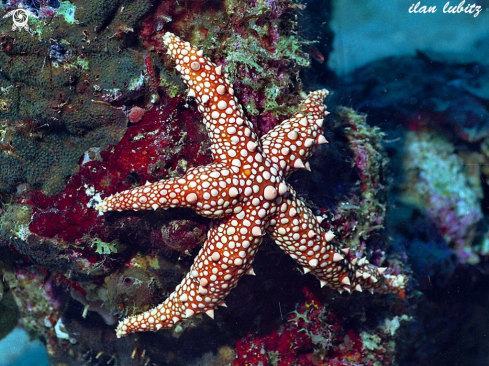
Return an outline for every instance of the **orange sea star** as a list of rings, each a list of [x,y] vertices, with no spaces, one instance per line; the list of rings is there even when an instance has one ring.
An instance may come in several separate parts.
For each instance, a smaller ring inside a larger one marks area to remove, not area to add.
[[[358,260],[332,242],[334,235],[323,230],[320,225],[321,220],[297,196],[295,191],[285,180],[297,168],[309,168],[307,161],[319,145],[328,142],[320,132],[326,112],[322,102],[329,92],[321,90],[310,93],[293,116],[280,124],[260,139],[245,116],[228,79],[223,74],[222,69],[203,56],[202,52],[169,32],[162,39],[189,89],[188,95],[196,99],[212,143],[211,148],[214,164],[189,169],[183,177],[165,180],[115,194],[104,199],[99,206],[100,211],[141,210],[176,207],[190,207],[202,216],[214,218],[205,243],[187,275],[168,298],[154,309],[122,320],[117,329],[117,337],[140,331],[154,331],[172,326],[184,319],[203,313],[213,317],[215,308],[221,304],[243,274],[253,274],[252,263],[265,234],[269,234],[279,246],[307,271],[313,273],[323,285],[342,291],[361,290],[367,289],[383,293],[399,291],[404,285],[404,276],[383,275],[385,268],[377,268],[364,259]]]

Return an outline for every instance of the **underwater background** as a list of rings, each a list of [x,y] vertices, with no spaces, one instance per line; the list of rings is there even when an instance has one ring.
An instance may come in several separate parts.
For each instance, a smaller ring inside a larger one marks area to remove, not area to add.
[[[488,222],[489,184],[489,1],[281,0],[185,0],[179,1],[119,0],[111,1],[3,0],[0,9],[0,67],[0,366],[39,365],[489,365],[489,229]],[[322,127],[328,144],[321,145],[309,161],[311,171],[299,170],[288,179],[302,201],[322,219],[322,227],[335,233],[335,243],[392,275],[406,277],[405,287],[395,294],[343,293],[323,286],[267,238],[262,244],[253,265],[256,276],[244,276],[212,318],[192,318],[166,331],[136,333],[119,339],[114,332],[119,319],[153,308],[167,298],[185,275],[206,238],[211,221],[186,208],[100,214],[96,209],[101,198],[145,183],[181,176],[190,168],[211,163],[210,142],[199,112],[166,53],[160,38],[169,30],[195,46],[226,71],[238,99],[259,137],[294,113],[304,93],[327,87],[331,94],[324,100],[329,112]],[[27,27],[14,27],[14,12],[21,7],[28,12]]]

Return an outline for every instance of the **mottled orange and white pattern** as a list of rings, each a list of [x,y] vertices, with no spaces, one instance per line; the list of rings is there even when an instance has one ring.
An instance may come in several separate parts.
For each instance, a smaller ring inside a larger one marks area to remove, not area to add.
[[[297,168],[309,169],[308,160],[318,146],[327,142],[320,129],[327,113],[322,102],[328,93],[325,89],[313,92],[302,103],[297,113],[259,139],[237,100],[232,86],[221,69],[204,56],[202,52],[171,33],[165,33],[164,40],[170,54],[189,89],[188,95],[196,99],[210,137],[214,163],[206,166],[189,169],[184,176],[149,184],[108,197],[98,206],[101,211],[143,210],[176,207],[188,207],[205,217],[215,218],[208,233],[207,239],[190,270],[182,282],[164,302],[152,310],[122,320],[117,329],[117,337],[140,331],[154,331],[172,326],[184,319],[204,313],[213,318],[215,307],[224,304],[224,300],[243,274],[253,274],[252,263],[264,235],[269,234],[282,249],[301,265],[306,273],[311,272],[325,285],[340,291],[363,290],[367,289],[381,293],[396,292],[404,286],[404,276],[383,275],[385,268],[377,268],[364,259],[358,260],[332,242],[334,235],[323,230],[320,225],[321,220],[297,197],[295,192],[285,179]]]

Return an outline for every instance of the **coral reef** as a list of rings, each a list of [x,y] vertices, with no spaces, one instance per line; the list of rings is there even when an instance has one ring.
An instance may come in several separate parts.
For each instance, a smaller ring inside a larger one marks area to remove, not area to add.
[[[253,267],[261,278],[243,278],[237,291],[227,296],[229,306],[216,313],[215,320],[195,318],[166,331],[117,339],[114,331],[116,318],[140,313],[165,300],[188,271],[211,223],[187,209],[150,212],[123,212],[100,216],[95,208],[103,197],[150,182],[179,177],[194,167],[211,163],[210,143],[196,105],[184,96],[183,84],[176,75],[162,42],[162,35],[169,30],[199,46],[229,72],[238,99],[258,135],[263,136],[295,111],[304,88],[299,77],[300,70],[309,64],[309,51],[317,62],[327,56],[328,48],[316,47],[297,32],[297,19],[309,8],[289,0],[172,1],[9,1],[0,5],[6,13],[21,4],[38,17],[29,20],[30,31],[11,31],[11,18],[0,24],[1,67],[0,72],[0,236],[2,292],[0,311],[10,314],[9,321],[0,324],[0,335],[8,332],[17,322],[45,343],[52,365],[114,364],[123,365],[169,365],[228,364],[245,351],[244,344],[262,341],[271,334],[270,354],[277,359],[295,356],[282,343],[293,334],[305,342],[295,349],[310,355],[309,363],[373,360],[370,364],[385,364],[392,359],[396,335],[381,332],[385,319],[400,319],[405,312],[401,297],[357,294],[351,298],[323,288],[310,276],[303,276],[293,261],[264,241]],[[401,258],[390,253],[389,240],[382,229],[385,203],[382,173],[384,162],[379,143],[381,132],[368,128],[363,117],[350,110],[341,112],[333,119],[334,131],[325,131],[331,147],[318,151],[318,157],[310,162],[314,172],[293,173],[290,180],[314,215],[329,216],[332,230],[342,236],[350,247],[349,260],[361,250],[374,265],[394,267],[394,275],[401,273]],[[328,26],[315,27],[313,38],[327,39]],[[365,313],[370,321],[359,325]],[[303,295],[304,285],[311,289]]]
[[[478,259],[471,246],[474,241],[475,230],[478,222],[482,219],[482,213],[480,201],[482,194],[479,184],[475,186],[471,182],[465,167],[467,163],[455,153],[455,146],[441,136],[437,136],[429,132],[420,133],[408,132],[406,136],[406,144],[404,153],[405,189],[400,195],[400,200],[405,204],[414,206],[425,211],[426,216],[435,224],[446,240],[456,251],[461,261],[470,261],[476,263]]]
[[[115,1],[103,6],[98,1],[22,2],[38,18],[30,17],[33,34],[24,31],[10,32],[10,22],[2,22],[0,26],[0,62],[2,66],[0,74],[2,149],[0,157],[0,193],[13,193],[19,183],[26,183],[33,189],[41,189],[46,195],[54,195],[64,188],[67,177],[74,173],[79,159],[85,151],[92,147],[106,148],[109,144],[117,144],[125,133],[126,123],[124,113],[118,107],[144,96],[147,88],[144,78],[144,51],[136,49],[138,24],[152,5],[150,1],[141,0],[128,2]],[[0,6],[7,11],[15,9],[19,1],[6,1]]]
[[[333,216],[339,221],[334,230],[349,238],[352,248],[365,242],[372,233],[383,229],[383,222],[386,209],[384,201],[386,188],[384,184],[385,180],[384,174],[387,161],[381,144],[384,135],[379,128],[369,126],[366,121],[366,116],[359,114],[351,109],[340,107],[337,111],[337,122],[342,128],[348,143],[348,147],[352,150],[351,163],[358,175],[353,194],[349,195],[348,202],[341,202]],[[338,225],[342,223],[342,228]]]
[[[390,166],[396,177],[392,192],[399,195],[392,198],[405,206],[417,207],[433,223],[448,245],[455,249],[460,261],[474,263],[479,261],[477,254],[483,253],[479,230],[483,230],[483,216],[484,188],[480,177],[484,170],[484,142],[487,138],[487,109],[483,104],[489,97],[484,93],[485,87],[478,79],[489,71],[483,66],[459,63],[435,54],[420,53],[415,57],[397,57],[376,61],[347,76],[345,89],[338,93],[337,98],[342,104],[347,100],[358,108],[369,112],[369,121],[383,128],[389,140],[401,142],[386,145],[396,165]],[[405,70],[401,78],[385,72],[389,67]],[[418,79],[418,73],[429,74],[429,78]],[[391,90],[384,96],[384,90]]]
[[[416,290],[406,296],[413,306],[409,311],[413,321],[402,326],[400,332],[404,338],[419,339],[415,342],[400,343],[396,359],[402,365],[434,364],[467,365],[482,363],[479,355],[487,352],[489,345],[480,339],[480,335],[487,327],[486,315],[487,297],[488,228],[487,213],[487,128],[488,110],[487,65],[467,61],[466,57],[420,52],[415,56],[391,57],[373,62],[345,76],[344,88],[336,93],[337,103],[346,103],[368,114],[370,123],[381,128],[385,136],[383,145],[390,159],[388,166],[390,182],[386,228],[394,240],[394,245],[412,270]],[[468,342],[473,345],[467,348],[464,342]],[[388,70],[399,70],[395,74]]]
[[[367,325],[352,325],[345,319],[331,311],[312,293],[304,287],[305,300],[297,306],[296,310],[288,315],[286,324],[269,334],[263,335],[249,335],[236,342],[236,358],[232,364],[236,366],[261,365],[302,365],[306,366],[321,365],[340,365],[344,366],[365,365],[391,365],[394,358],[394,344],[393,340],[401,321],[409,320],[407,316],[385,320],[384,324],[379,324],[375,327],[370,327],[366,331]]]
[[[268,1],[230,0],[222,2],[209,2],[195,3],[189,0],[180,2],[176,6],[164,1],[145,20],[141,34],[147,43],[147,47],[161,53],[166,52],[161,42],[162,29],[178,34],[195,46],[211,51],[219,51],[218,65],[225,67],[231,82],[240,96],[240,100],[251,121],[257,128],[260,135],[266,133],[298,104],[297,90],[300,86],[298,75],[300,68],[309,65],[309,60],[302,47],[308,42],[295,32],[296,26],[292,12],[305,7],[290,0]],[[164,84],[174,83],[172,76],[162,72],[159,76]],[[217,17],[221,22],[214,22]],[[188,12],[190,6],[194,11]],[[172,64],[166,63],[169,69]]]

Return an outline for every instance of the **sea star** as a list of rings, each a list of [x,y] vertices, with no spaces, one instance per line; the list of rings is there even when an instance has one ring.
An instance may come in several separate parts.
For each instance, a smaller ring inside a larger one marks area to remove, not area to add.
[[[121,192],[104,199],[99,206],[100,211],[143,210],[176,207],[190,207],[202,216],[214,218],[207,239],[186,276],[171,295],[161,304],[151,310],[122,320],[117,327],[117,337],[140,331],[154,331],[172,326],[184,319],[203,313],[213,317],[215,307],[224,304],[224,299],[235,286],[243,274],[253,274],[252,263],[265,233],[269,234],[281,248],[303,267],[305,273],[311,272],[325,285],[343,291],[367,289],[383,293],[399,291],[404,285],[404,276],[382,274],[386,268],[376,268],[363,258],[359,260],[332,242],[334,234],[323,230],[320,225],[322,218],[316,217],[297,196],[296,191],[284,180],[297,168],[309,168],[307,161],[319,145],[327,142],[321,131],[324,116],[328,114],[323,105],[328,90],[321,90],[310,93],[292,117],[278,125],[262,138],[258,138],[250,121],[246,118],[229,81],[223,74],[221,66],[217,66],[204,56],[202,52],[171,33],[166,33],[162,39],[189,89],[188,95],[196,99],[210,138],[214,164],[189,169],[183,177],[165,180]]]

